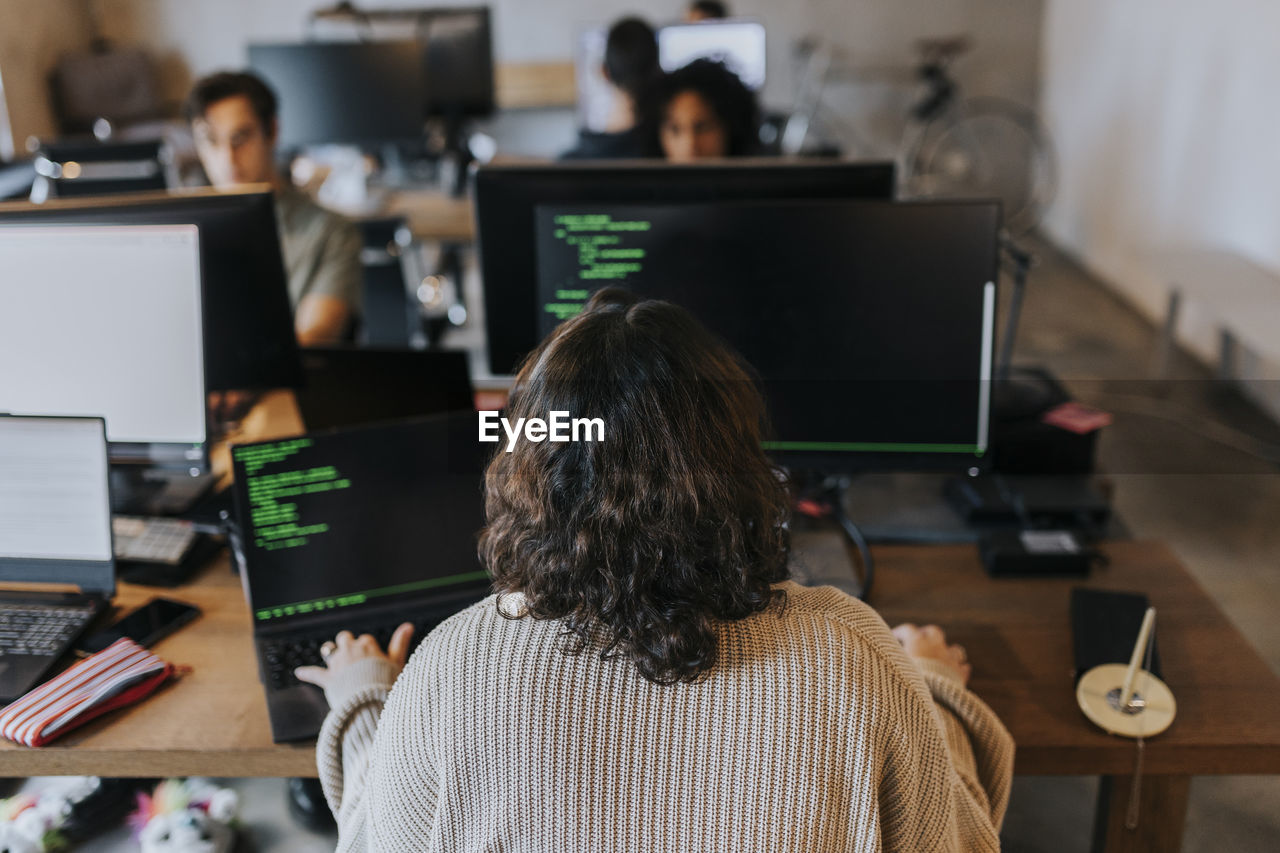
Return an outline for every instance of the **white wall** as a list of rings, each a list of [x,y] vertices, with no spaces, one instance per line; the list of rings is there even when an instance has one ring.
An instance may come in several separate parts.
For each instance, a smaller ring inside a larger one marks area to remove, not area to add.
[[[1047,233],[1151,317],[1162,313],[1164,293],[1149,257],[1150,247],[1173,244],[1227,248],[1277,272],[1280,267],[1280,3],[1268,0],[1048,0],[1044,20],[1042,108],[1061,157],[1060,196],[1047,221]],[[1186,340],[1202,357],[1211,358],[1215,344],[1211,327],[1191,313]],[[1280,300],[1275,313],[1276,334],[1280,336]],[[1261,377],[1275,368],[1255,365]]]
[[[21,153],[27,136],[50,137],[56,130],[47,78],[64,52],[86,49],[90,34],[82,3],[77,0],[0,0],[0,77],[3,81],[3,95],[9,118],[12,145]],[[0,151],[9,146],[0,145]]]

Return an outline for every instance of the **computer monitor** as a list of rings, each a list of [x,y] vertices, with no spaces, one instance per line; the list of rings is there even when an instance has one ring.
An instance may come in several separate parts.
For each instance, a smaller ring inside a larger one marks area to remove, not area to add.
[[[592,293],[608,285],[683,305],[744,357],[758,373],[770,410],[774,434],[766,446],[789,463],[825,469],[886,467],[961,470],[979,467],[988,445],[999,206],[993,202],[902,203],[815,200],[690,203],[549,203],[535,207],[536,266],[528,272],[539,308],[536,315],[540,334],[579,312]]]
[[[307,384],[294,395],[308,432],[424,416],[453,411],[475,411],[466,351],[345,348],[307,348],[302,354]]]
[[[458,117],[491,114],[495,106],[491,16],[489,7],[417,7],[362,9],[345,2],[332,7],[319,9],[312,13],[310,33],[313,38],[329,41],[356,41],[367,44],[414,40],[422,48],[426,91],[426,116]]]
[[[535,212],[539,205],[594,203],[683,203],[769,199],[891,199],[894,192],[894,166],[887,162],[788,162],[775,159],[738,159],[711,164],[674,165],[662,163],[579,163],[536,166],[489,166],[478,169],[473,176],[480,260],[485,294],[485,316],[490,372],[506,375],[540,339],[536,294],[531,282],[536,265]]]
[[[295,617],[357,605],[390,605],[434,598],[438,604],[462,596],[483,597],[490,580],[478,557],[475,537],[484,523],[483,472],[489,448],[476,440],[476,416],[469,412],[387,424],[352,428],[233,447],[234,495],[248,569],[247,590],[255,622],[288,625]]]
[[[87,592],[114,593],[115,573],[108,488],[107,446],[102,418],[18,417],[0,415],[0,583],[72,584]]]
[[[415,139],[422,136],[427,97],[426,84],[426,55],[420,42],[407,39],[395,41],[359,42],[323,42],[284,44],[254,44],[249,47],[250,66],[275,92],[279,101],[279,145],[286,150],[317,144],[377,145]]]
[[[16,414],[104,417],[112,460],[205,466],[205,422],[199,244],[196,226],[0,225],[0,351],[0,411]]]
[[[302,382],[302,370],[295,336],[272,194],[264,191],[234,192],[204,190],[177,194],[142,194],[85,200],[53,200],[44,204],[0,204],[0,224],[102,224],[147,225],[192,224],[199,227],[203,271],[204,365],[207,391],[297,388]]]
[[[671,72],[697,59],[704,58],[722,61],[750,89],[757,91],[764,87],[766,76],[766,33],[764,25],[759,21],[740,19],[722,19],[662,26],[657,33],[660,65],[664,71]]]
[[[444,117],[483,116],[491,114],[495,108],[494,73],[490,11],[488,7],[463,7],[420,10],[417,14],[418,36],[425,52],[427,115]]]
[[[670,24],[656,30],[660,68],[669,73],[698,58],[707,58],[723,61],[753,92],[762,89],[766,81],[766,35],[764,25],[757,21],[742,19]],[[614,111],[618,94],[602,73],[609,28],[602,26],[587,26],[578,31],[575,49],[575,78],[577,118],[580,127],[603,132]]]

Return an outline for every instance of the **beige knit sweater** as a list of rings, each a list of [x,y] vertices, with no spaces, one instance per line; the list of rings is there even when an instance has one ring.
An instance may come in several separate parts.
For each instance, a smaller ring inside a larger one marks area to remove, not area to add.
[[[561,649],[556,622],[503,618],[492,596],[443,623],[424,640],[399,677],[385,660],[365,660],[346,669],[326,690],[331,708],[317,746],[318,767],[327,798],[339,821],[339,851],[947,851],[998,850],[997,832],[1009,797],[1013,741],[993,713],[941,667],[911,661],[874,610],[831,587],[809,588],[786,582],[787,608],[723,626],[719,663],[703,682],[662,687],[645,681],[625,660],[602,661],[597,654],[566,655]],[[504,598],[503,607],[519,606],[519,596]]]

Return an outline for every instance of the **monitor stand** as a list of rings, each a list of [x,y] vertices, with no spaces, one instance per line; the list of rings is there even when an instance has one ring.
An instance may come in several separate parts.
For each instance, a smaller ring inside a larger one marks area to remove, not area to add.
[[[212,473],[206,472],[193,475],[189,469],[154,468],[143,465],[114,465],[110,471],[111,510],[113,514],[128,515],[167,516],[181,514],[187,510],[209,490],[216,478]]]

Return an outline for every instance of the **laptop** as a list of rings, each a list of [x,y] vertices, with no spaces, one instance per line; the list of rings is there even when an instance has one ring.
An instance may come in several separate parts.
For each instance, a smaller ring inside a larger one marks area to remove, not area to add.
[[[34,417],[0,416],[0,705],[8,704],[41,682],[60,659],[108,607],[116,588],[108,482],[108,458],[104,419],[95,417]]]
[[[322,664],[318,648],[341,630],[372,634],[384,647],[395,627],[406,620],[415,624],[415,644],[442,620],[488,595],[491,582],[477,557],[477,535],[483,524],[482,472],[489,446],[478,443],[475,413],[467,412],[235,446],[232,451],[237,529],[233,537],[250,604],[257,655],[274,739],[278,742],[308,739],[317,735],[328,709],[322,691],[293,677],[296,666]]]
[[[302,351],[304,386],[294,393],[303,421],[309,431],[430,415],[451,411],[474,412],[473,394],[469,376],[467,354],[461,351],[429,351],[402,349],[308,348]]]

